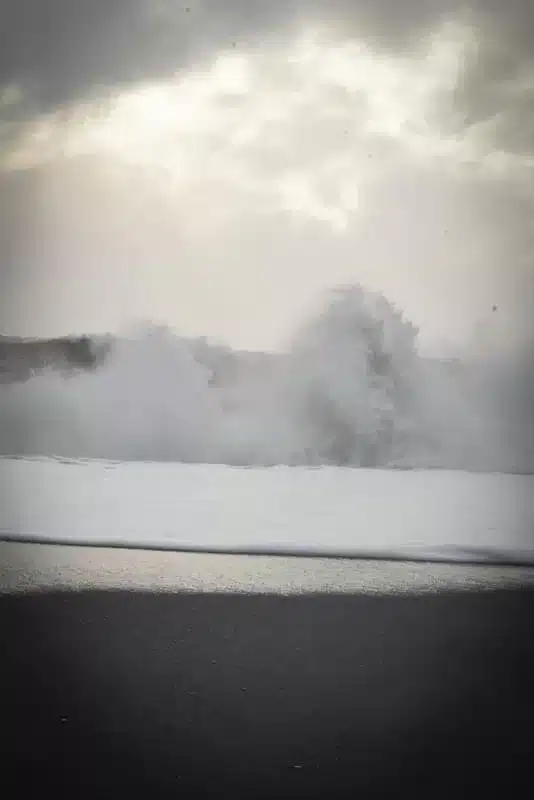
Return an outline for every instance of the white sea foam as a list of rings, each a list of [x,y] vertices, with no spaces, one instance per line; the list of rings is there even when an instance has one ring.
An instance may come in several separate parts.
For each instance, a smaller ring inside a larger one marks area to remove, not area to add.
[[[169,330],[147,325],[118,340],[105,364],[95,371],[68,377],[46,370],[25,382],[0,386],[0,451],[5,454],[44,455],[132,460],[164,460],[258,466],[278,464],[377,467],[433,467],[474,470],[528,472],[534,470],[534,376],[529,353],[450,363],[419,356],[416,329],[384,298],[355,286],[332,292],[323,312],[298,332],[284,354],[268,358],[243,357],[228,350],[185,340]],[[223,377],[228,360],[240,367],[231,378]]]

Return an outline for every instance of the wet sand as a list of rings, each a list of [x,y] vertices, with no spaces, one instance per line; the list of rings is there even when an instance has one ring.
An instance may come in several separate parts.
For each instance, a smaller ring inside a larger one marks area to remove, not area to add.
[[[3,634],[2,716],[6,733],[4,780],[15,778],[18,798],[48,792],[54,797],[317,797],[390,796],[461,797],[502,782],[509,792],[514,783],[529,778],[534,746],[530,731],[534,692],[534,592],[527,587],[446,589],[418,594],[361,590],[328,591],[311,594],[247,594],[236,592],[171,590],[134,590],[137,577],[132,571],[129,587],[73,590],[74,586],[23,593],[0,596],[0,629]],[[129,554],[123,551],[123,572],[127,575]],[[341,566],[336,581],[341,589],[345,580]]]

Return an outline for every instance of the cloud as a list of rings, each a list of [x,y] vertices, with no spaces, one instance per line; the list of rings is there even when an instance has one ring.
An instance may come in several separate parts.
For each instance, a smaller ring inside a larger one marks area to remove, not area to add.
[[[323,285],[357,274],[375,288],[386,289],[426,330],[465,333],[480,310],[498,299],[503,320],[522,292],[515,280],[520,271],[526,288],[532,284],[532,186],[532,3],[473,0],[468,14],[462,0],[360,0],[272,0],[161,0],[95,0],[81,5],[70,0],[5,0],[0,36],[0,247],[6,287],[1,319],[15,329],[26,307],[26,329],[41,330],[103,329],[135,311],[194,329],[213,327],[219,336],[241,342],[257,334],[278,341]],[[452,307],[459,321],[442,321]],[[260,312],[266,301],[278,310]],[[249,297],[251,312],[240,316]]]
[[[371,12],[367,3],[355,3],[350,0],[277,0],[267,3],[262,0],[98,0],[81,4],[66,0],[4,0],[2,4],[2,25],[0,29],[0,85],[23,81],[25,89],[32,92],[40,110],[50,110],[53,105],[69,103],[99,87],[165,76],[209,52],[228,47],[235,41],[242,45],[267,36],[298,21],[320,21],[334,26],[341,23],[346,30],[355,25],[375,32],[384,31],[387,39],[394,39],[397,46],[403,31],[409,30],[417,36],[422,27],[429,25],[435,12],[426,0],[406,0],[401,11],[396,0],[377,0]]]
[[[454,98],[458,112],[457,124],[478,125],[477,140],[489,138],[504,149],[522,153],[534,151],[532,114],[532,54],[534,50],[534,7],[530,0],[472,0],[467,4],[462,0],[378,0],[372,3],[355,0],[241,0],[98,0],[81,4],[65,0],[3,0],[0,33],[0,87],[17,86],[26,99],[27,116],[49,112],[109,92],[121,90],[138,83],[165,79],[235,45],[240,49],[260,50],[299,26],[318,26],[333,35],[364,41],[376,54],[410,57],[429,33],[440,29],[446,20],[464,20],[476,32],[479,48]]]
[[[529,154],[484,146],[477,124],[459,130],[456,121],[458,113],[451,99],[462,80],[465,67],[479,54],[475,28],[462,22],[446,20],[426,37],[410,55],[378,53],[363,40],[339,36],[319,27],[306,28],[256,47],[231,47],[199,65],[164,80],[147,82],[109,95],[105,100],[75,104],[41,116],[29,123],[2,162],[4,169],[22,169],[71,158],[97,157],[120,169],[130,165],[157,180],[177,197],[186,193],[189,203],[197,198],[207,215],[211,204],[224,213],[243,200],[260,210],[279,211],[324,222],[336,230],[344,230],[359,207],[362,193],[402,157],[440,163],[452,171],[466,165],[488,175],[521,174],[533,165]]]

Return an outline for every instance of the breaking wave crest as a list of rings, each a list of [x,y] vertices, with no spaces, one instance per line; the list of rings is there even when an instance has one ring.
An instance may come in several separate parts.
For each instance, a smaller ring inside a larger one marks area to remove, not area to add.
[[[37,455],[124,460],[169,460],[258,466],[276,464],[459,469],[528,472],[534,470],[534,377],[529,353],[516,353],[513,357],[447,362],[420,357],[417,347],[417,330],[382,296],[352,285],[332,292],[323,311],[300,330],[285,353],[276,355],[241,353],[200,340],[185,340],[167,329],[148,324],[115,341],[107,358],[99,368],[66,376],[45,368],[27,381],[0,385],[0,451],[12,455]]]

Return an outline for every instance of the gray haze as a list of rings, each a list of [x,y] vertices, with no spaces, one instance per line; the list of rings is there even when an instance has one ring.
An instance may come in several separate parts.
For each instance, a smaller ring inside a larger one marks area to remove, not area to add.
[[[419,327],[422,347],[446,351],[491,344],[513,345],[532,335],[534,155],[534,6],[529,0],[461,2],[455,0],[363,1],[169,0],[3,0],[0,33],[0,333],[35,336],[118,330],[139,317],[167,323],[187,336],[204,334],[238,347],[278,349],[319,303],[324,290],[337,283],[358,282],[385,293]]]

